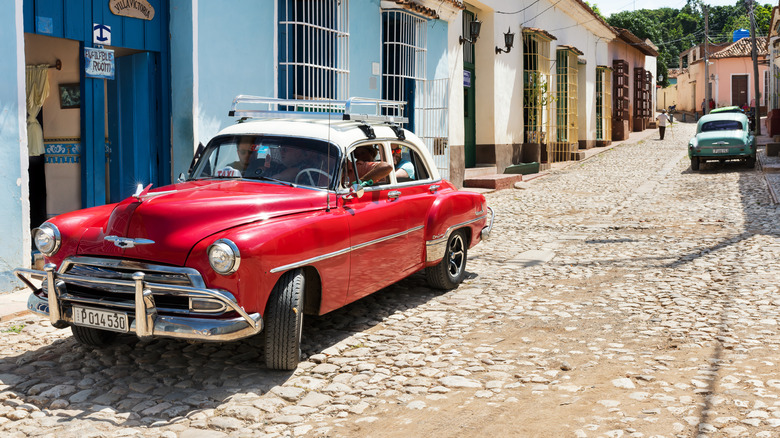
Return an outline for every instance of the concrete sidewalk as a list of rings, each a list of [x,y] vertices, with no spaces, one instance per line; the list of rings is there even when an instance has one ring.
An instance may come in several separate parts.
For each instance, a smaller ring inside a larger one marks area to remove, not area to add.
[[[12,319],[24,315],[28,313],[27,306],[27,300],[30,294],[30,289],[26,288],[12,292],[0,294],[0,322]]]
[[[648,129],[638,132],[631,132],[628,139],[620,141],[615,141],[607,146],[578,150],[584,154],[584,158],[580,160],[559,162],[551,164],[550,168],[536,173],[523,175],[522,183],[531,181],[547,175],[554,170],[560,170],[571,166],[580,164],[594,156],[609,150],[623,144],[632,144],[645,140],[659,137],[659,132],[657,128],[655,129]],[[497,189],[483,188],[465,187],[459,190],[480,193],[490,193]],[[672,134],[668,131],[667,136]]]

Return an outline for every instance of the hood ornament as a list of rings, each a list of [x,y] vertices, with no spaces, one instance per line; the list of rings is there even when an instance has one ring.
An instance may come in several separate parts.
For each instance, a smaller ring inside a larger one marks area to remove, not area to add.
[[[150,184],[149,184],[144,188],[142,184],[139,183],[137,186],[136,192],[131,196],[134,197],[139,201],[142,201],[142,197],[147,194],[152,186],[151,182]]]
[[[123,249],[132,248],[138,245],[143,245],[154,244],[155,242],[149,239],[139,238],[135,239],[131,238],[127,238],[111,235],[104,237],[104,240],[113,242],[114,245],[118,247]]]

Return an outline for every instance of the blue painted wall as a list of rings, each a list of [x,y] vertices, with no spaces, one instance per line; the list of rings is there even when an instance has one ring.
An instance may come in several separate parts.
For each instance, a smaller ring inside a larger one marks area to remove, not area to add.
[[[192,2],[174,2],[171,6],[171,38],[173,110],[173,166],[174,176],[187,170],[195,146],[200,142],[206,143],[222,129],[234,123],[234,119],[227,116],[231,101],[238,94],[277,96],[275,44],[278,26],[274,16],[277,0],[235,0],[227,4],[218,0],[196,0]],[[381,75],[372,75],[372,65],[381,63],[381,9],[379,0],[354,0],[349,2],[349,44],[350,96],[381,97]],[[429,41],[428,78],[447,77],[447,22],[436,20],[429,23],[428,37]]]
[[[381,75],[372,76],[372,63],[381,63],[382,51],[381,29],[382,25],[380,4],[379,0],[352,0],[349,4],[349,58],[350,80],[350,96],[381,98]],[[371,89],[372,81],[376,84],[375,88]]]
[[[231,101],[237,95],[242,94],[275,97],[276,84],[274,77],[275,62],[274,53],[274,39],[277,28],[273,11],[275,0],[234,0],[228,4],[219,0],[198,0],[198,90],[197,117],[199,140],[205,143],[221,129],[234,123],[236,119],[228,117]]]
[[[449,77],[448,64],[448,23],[443,20],[429,20],[427,28],[427,70],[426,75],[427,79],[437,79]]]
[[[25,250],[30,244],[27,214],[27,208],[22,207],[22,172],[26,172],[27,167],[25,110],[23,97],[19,96],[24,87],[23,35],[21,26],[17,25],[16,18],[21,4],[11,1],[0,2],[0,59],[6,60],[0,63],[0,128],[0,212],[0,227],[3,231],[0,235],[0,293],[9,291],[21,285],[11,273],[14,268],[23,266],[25,260],[29,259],[29,249]]]
[[[194,80],[195,74],[193,66],[194,58],[194,33],[196,25],[193,20],[193,2],[173,1],[170,7],[171,75],[171,91],[172,95],[171,108],[172,167],[174,181],[180,172],[186,172],[193,155],[194,148],[197,144],[194,138],[194,119],[193,115],[194,95]]]

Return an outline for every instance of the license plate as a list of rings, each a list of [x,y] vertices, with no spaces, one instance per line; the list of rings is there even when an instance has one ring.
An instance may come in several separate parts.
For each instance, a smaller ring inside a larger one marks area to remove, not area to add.
[[[729,152],[729,149],[727,148],[721,148],[717,149],[713,149],[712,152],[716,154],[727,153]]]
[[[72,306],[74,324],[81,326],[93,327],[111,331],[124,332],[128,332],[128,319],[126,313],[107,310],[101,310],[77,306]]]

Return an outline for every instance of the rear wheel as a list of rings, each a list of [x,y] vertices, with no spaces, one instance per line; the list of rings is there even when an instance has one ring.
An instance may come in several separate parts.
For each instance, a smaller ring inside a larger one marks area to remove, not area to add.
[[[746,159],[746,164],[748,168],[754,168],[756,163],[756,158],[755,156],[751,156]]]
[[[72,325],[71,330],[73,335],[79,343],[93,347],[104,347],[112,344],[116,338],[118,334],[117,332],[108,331],[99,329]]]
[[[286,370],[293,370],[297,367],[300,357],[300,344],[302,332],[304,296],[304,275],[302,269],[296,269],[283,274],[273,289],[266,308],[264,334],[265,332],[265,359],[266,365],[269,369]]]
[[[695,171],[699,170],[700,166],[700,161],[699,157],[692,157],[691,160],[691,169]]]
[[[426,276],[428,284],[432,287],[439,289],[447,290],[455,288],[462,282],[465,277],[468,246],[464,230],[458,230],[452,234],[448,240],[444,256],[440,263],[426,269]]]

